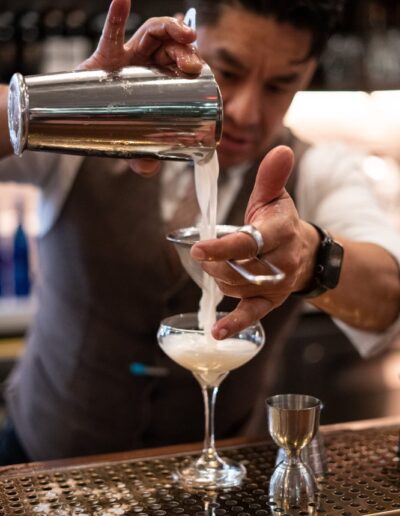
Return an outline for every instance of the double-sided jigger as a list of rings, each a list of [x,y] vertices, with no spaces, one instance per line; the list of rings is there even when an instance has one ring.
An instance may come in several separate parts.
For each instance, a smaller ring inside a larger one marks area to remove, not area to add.
[[[317,498],[317,486],[314,474],[309,465],[304,463],[301,454],[302,450],[310,443],[318,431],[321,406],[320,400],[312,396],[296,394],[277,395],[267,399],[268,428],[272,438],[277,445],[284,449],[284,459],[276,466],[270,480],[269,489],[269,502],[272,507],[287,512],[293,509],[300,509],[312,514],[316,506]]]
[[[315,436],[308,445],[303,448],[301,452],[301,460],[310,467],[313,472],[317,482],[324,479],[328,472],[328,466],[323,436],[321,435],[320,431],[317,431]],[[284,448],[279,448],[276,458],[275,464],[277,465],[285,459],[286,454]]]

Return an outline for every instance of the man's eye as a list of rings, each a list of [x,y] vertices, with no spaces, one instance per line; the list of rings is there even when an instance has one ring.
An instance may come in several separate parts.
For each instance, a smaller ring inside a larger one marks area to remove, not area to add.
[[[227,80],[232,80],[238,78],[238,77],[237,73],[227,70],[220,69],[219,72],[219,73],[222,77],[223,78]]]
[[[281,93],[285,92],[284,86],[283,88],[282,86],[275,84],[267,84],[265,87],[266,92],[269,93]]]

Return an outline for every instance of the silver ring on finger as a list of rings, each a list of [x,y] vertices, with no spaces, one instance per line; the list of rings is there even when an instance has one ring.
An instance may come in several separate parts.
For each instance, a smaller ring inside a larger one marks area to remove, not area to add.
[[[260,231],[253,226],[249,224],[250,225],[245,225],[237,229],[237,232],[242,232],[252,237],[255,242],[257,246],[256,258],[257,257],[259,257],[263,255],[264,249],[264,240],[262,235]]]

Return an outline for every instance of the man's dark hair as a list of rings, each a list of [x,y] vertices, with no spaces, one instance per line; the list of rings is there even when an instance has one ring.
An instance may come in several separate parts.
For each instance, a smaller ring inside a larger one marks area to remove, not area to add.
[[[278,22],[286,22],[298,28],[309,30],[313,37],[309,55],[318,57],[322,52],[329,37],[338,24],[342,14],[345,0],[186,0],[187,6],[196,8],[198,25],[215,25],[218,21],[224,7],[244,8],[256,14],[274,18]]]

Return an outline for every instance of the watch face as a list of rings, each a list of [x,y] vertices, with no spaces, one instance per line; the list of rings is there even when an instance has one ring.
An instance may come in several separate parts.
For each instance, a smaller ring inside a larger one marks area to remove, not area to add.
[[[327,288],[331,289],[336,287],[339,281],[344,251],[342,246],[338,242],[331,240],[328,245],[326,249],[326,259],[325,268],[322,280],[322,282]]]

